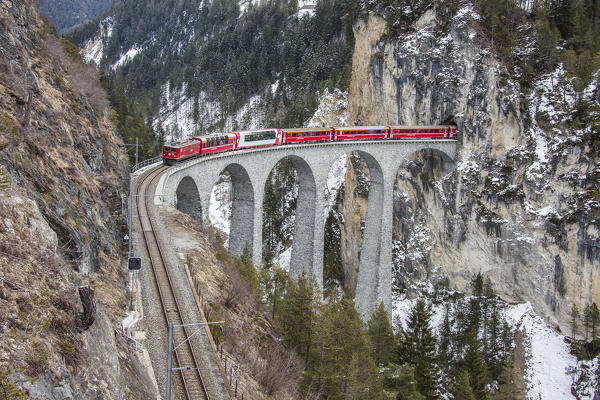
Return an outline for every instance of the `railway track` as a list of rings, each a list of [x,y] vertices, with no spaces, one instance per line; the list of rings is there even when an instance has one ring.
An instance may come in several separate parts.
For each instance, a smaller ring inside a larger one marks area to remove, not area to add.
[[[137,186],[135,195],[137,212],[142,233],[142,238],[145,245],[157,287],[164,316],[167,324],[181,325],[185,323],[182,310],[178,301],[161,246],[154,228],[154,224],[150,214],[149,205],[153,198],[151,188],[154,183],[167,168],[163,166],[155,169],[144,177]],[[194,352],[193,343],[186,339],[190,337],[189,332],[182,326],[173,328],[173,340],[176,346],[173,356],[173,367],[178,369],[185,398],[191,400],[210,400],[209,394],[203,378],[197,356]]]

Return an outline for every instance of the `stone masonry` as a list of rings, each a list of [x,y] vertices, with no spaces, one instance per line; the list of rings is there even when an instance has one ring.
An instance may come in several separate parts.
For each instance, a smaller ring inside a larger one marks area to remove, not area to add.
[[[324,233],[324,196],[328,175],[334,161],[343,154],[355,151],[364,159],[370,169],[371,181],[359,268],[355,302],[363,319],[367,320],[382,300],[391,313],[392,234],[393,210],[393,187],[398,170],[403,162],[416,152],[432,149],[453,161],[457,151],[456,141],[442,140],[410,141],[363,141],[357,142],[277,146],[264,149],[238,151],[196,160],[171,168],[163,177],[157,188],[163,200],[186,212],[197,213],[200,207],[203,220],[207,220],[211,192],[222,171],[226,170],[230,173],[232,182],[232,212],[229,245],[229,253],[240,256],[246,244],[250,247],[254,263],[260,264],[262,256],[262,218],[264,189],[268,175],[278,162],[286,157],[292,161],[298,173],[299,185],[290,271],[291,277],[297,277],[304,271],[317,277],[317,281],[322,286]]]

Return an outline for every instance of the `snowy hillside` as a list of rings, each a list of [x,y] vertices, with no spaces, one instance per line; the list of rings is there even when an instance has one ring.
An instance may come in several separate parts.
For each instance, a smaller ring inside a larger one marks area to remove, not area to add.
[[[570,346],[565,342],[565,337],[547,325],[545,321],[534,311],[530,303],[507,305],[501,314],[509,324],[513,332],[520,331],[525,334],[527,400],[577,400],[571,392],[571,386],[576,376],[575,371],[580,370],[581,364],[574,355],[570,354]],[[411,309],[417,300],[400,296],[394,301],[393,320],[406,328],[407,320]],[[446,303],[432,304],[431,327],[440,334],[446,308]],[[579,400],[593,400],[593,395],[589,389],[580,393]],[[593,365],[597,365],[597,359]]]

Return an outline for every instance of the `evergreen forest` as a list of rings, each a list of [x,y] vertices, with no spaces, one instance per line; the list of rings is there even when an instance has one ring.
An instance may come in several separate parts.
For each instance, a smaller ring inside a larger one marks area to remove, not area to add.
[[[211,2],[197,0],[149,2],[124,0],[115,4],[112,10],[115,21],[112,35],[105,47],[103,65],[106,69],[131,47],[144,47],[137,57],[111,74],[121,74],[127,83],[127,93],[152,115],[156,114],[161,106],[161,88],[167,83],[170,92],[184,90],[187,98],[207,98],[218,103],[224,115],[233,113],[255,95],[264,95],[263,104],[269,123],[275,126],[300,126],[311,116],[317,104],[317,92],[325,87],[348,87],[353,41],[352,27],[357,7],[355,0],[323,0],[318,2],[314,17],[295,17],[298,8],[295,1],[272,1],[251,5],[242,13],[237,2],[233,0],[218,0]],[[93,30],[97,21],[81,27],[69,35],[70,39],[81,46]],[[204,126],[202,121],[197,121],[200,133],[218,130],[221,126]]]
[[[77,26],[93,20],[104,13],[111,5],[114,0],[79,0],[75,1],[71,0],[40,0],[40,5],[41,11],[51,19],[59,32],[64,32]]]
[[[316,281],[303,274],[294,282],[284,270],[269,264],[254,270],[248,253],[237,262],[245,276],[251,281],[267,315],[282,332],[287,347],[294,350],[303,362],[302,387],[306,398],[339,399],[412,399],[417,400],[451,398],[460,399],[525,399],[526,385],[523,376],[524,365],[515,360],[515,352],[523,352],[523,335],[517,331],[516,335],[503,317],[504,303],[495,296],[491,283],[478,274],[471,281],[472,295],[444,294],[435,301],[415,300],[405,321],[394,321],[394,326],[390,323],[389,314],[382,303],[367,323],[363,322],[350,295],[330,295],[327,302],[323,303]],[[443,321],[437,328],[432,325],[433,306],[443,311]]]

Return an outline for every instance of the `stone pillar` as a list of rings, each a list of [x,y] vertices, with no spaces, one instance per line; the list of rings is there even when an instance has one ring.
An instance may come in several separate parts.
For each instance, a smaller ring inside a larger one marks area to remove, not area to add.
[[[202,216],[202,222],[204,223],[208,221],[209,221],[209,213],[210,199],[211,195],[210,190],[209,191],[205,191],[201,193],[200,197]]]
[[[379,272],[377,285],[378,289],[376,301],[372,305],[371,313],[375,311],[379,304],[383,301],[385,307],[389,314],[390,321],[392,316],[392,270],[393,262],[392,258],[393,212],[393,192],[396,176],[396,170],[391,169],[385,172],[384,178],[383,193],[382,222],[381,226],[379,266],[378,267]]]
[[[232,256],[240,256],[247,244],[252,253],[253,247],[253,236],[256,235],[255,229],[256,225],[255,217],[256,205],[253,191],[244,185],[238,184],[232,185],[232,201],[231,220],[228,251]],[[262,218],[262,200],[261,198],[260,209],[260,215]],[[260,233],[260,226],[259,229],[259,236],[262,237]]]
[[[314,215],[314,225],[313,238],[314,242],[313,249],[312,274],[316,277],[320,290],[323,291],[323,262],[324,240],[324,230],[325,220],[324,209],[325,201],[324,197],[327,179],[327,173],[323,176],[317,177],[316,182],[316,197],[314,205],[315,212]]]
[[[251,251],[252,253],[252,260],[255,265],[262,265],[262,239],[263,217],[263,207],[264,185],[262,190],[256,190],[254,193],[254,207],[253,214],[253,231]]]
[[[382,169],[374,158],[365,155],[361,155],[369,167],[371,178],[365,226],[363,233],[363,242],[361,250],[357,284],[355,298],[357,309],[365,321],[369,319],[376,306],[374,305],[379,296],[380,251],[381,251],[382,216],[390,218],[383,213],[384,184]]]
[[[315,181],[311,170],[304,160],[301,161],[295,158],[290,158],[294,164],[298,177],[298,195],[296,205],[296,214],[294,226],[294,233],[290,264],[290,275],[295,281],[301,274],[303,270],[308,274],[313,274],[314,232],[315,215],[319,209],[315,207],[316,195]]]

